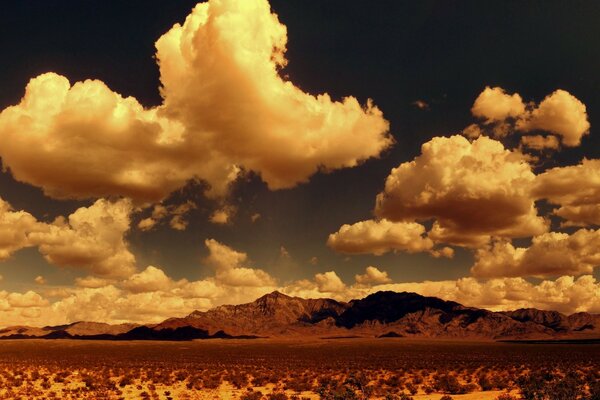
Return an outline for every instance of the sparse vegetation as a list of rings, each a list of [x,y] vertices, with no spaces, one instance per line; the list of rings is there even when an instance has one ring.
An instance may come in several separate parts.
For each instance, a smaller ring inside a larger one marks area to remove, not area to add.
[[[363,339],[305,343],[254,341],[205,341],[181,343],[149,342],[59,342],[5,341],[0,349],[0,398],[5,399],[167,399],[217,399],[221,391],[235,393],[234,398],[245,400],[364,400],[369,399],[408,400],[426,394],[443,394],[441,400],[460,399],[463,393],[484,392],[489,400],[600,400],[600,354],[598,346],[559,346],[553,345],[529,346],[487,343],[399,342],[382,342]]]

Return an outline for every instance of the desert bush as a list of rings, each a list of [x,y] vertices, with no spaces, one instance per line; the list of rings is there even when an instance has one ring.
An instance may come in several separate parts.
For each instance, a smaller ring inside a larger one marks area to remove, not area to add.
[[[496,399],[497,400],[517,400],[516,398],[508,393],[502,393],[504,394],[500,394]]]
[[[248,391],[248,392],[244,394],[241,396],[241,400],[261,400],[263,397],[262,393],[259,391]]]

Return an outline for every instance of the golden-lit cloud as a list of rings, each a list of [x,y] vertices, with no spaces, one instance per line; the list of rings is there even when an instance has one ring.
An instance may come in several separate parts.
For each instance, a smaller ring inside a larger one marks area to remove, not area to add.
[[[171,279],[160,269],[153,266],[148,266],[146,269],[131,276],[122,283],[123,287],[133,293],[152,292],[162,290],[167,290],[172,284]]]
[[[425,227],[419,223],[413,222],[393,222],[383,219],[378,221],[372,220],[361,221],[351,225],[345,224],[336,232],[329,235],[327,245],[337,252],[348,254],[369,254],[381,255],[387,252],[394,251],[399,251],[411,253],[427,251],[431,250],[434,245],[433,241],[425,236]]]
[[[167,318],[184,316],[197,309],[204,310],[224,304],[237,304],[251,301],[268,292],[278,290],[291,295],[307,298],[334,298],[341,301],[359,298],[381,290],[408,291],[459,302],[468,306],[482,307],[494,310],[509,310],[529,307],[556,310],[566,313],[582,312],[600,312],[600,284],[591,274],[577,278],[566,276],[533,284],[521,278],[502,278],[483,280],[467,277],[456,280],[411,282],[391,282],[386,273],[374,267],[368,267],[354,285],[346,285],[335,271],[319,273],[312,280],[306,279],[295,281],[283,286],[242,287],[230,286],[211,277],[202,280],[190,282],[186,280],[174,281],[156,267],[152,267],[138,290],[125,287],[131,279],[93,288],[66,288],[59,298],[52,302],[35,292],[15,293],[0,291],[0,316],[4,325],[30,324],[40,326],[90,320],[111,323],[134,322],[142,323],[159,322]],[[151,289],[146,284],[153,275],[162,283]]]
[[[36,247],[49,263],[62,267],[71,267],[86,270],[94,275],[111,278],[128,276],[135,271],[135,256],[129,251],[125,236],[129,229],[130,215],[133,209],[130,201],[124,199],[112,202],[104,199],[98,200],[89,207],[81,207],[66,218],[58,217],[51,223],[39,222],[34,216],[25,211],[14,211],[8,203],[0,198],[0,260],[6,259],[18,250],[27,247]],[[40,277],[37,283],[41,283],[44,277]]]
[[[561,144],[567,147],[579,146],[583,136],[589,133],[590,125],[587,114],[586,106],[578,99],[567,91],[559,89],[547,96],[537,105],[533,102],[526,105],[518,93],[508,94],[501,87],[487,88],[477,97],[471,110],[473,115],[484,120],[484,127],[474,123],[463,131],[464,136],[475,138],[487,131],[493,136],[501,138],[514,133],[542,132],[546,135],[526,135],[521,137],[521,143],[525,148],[537,150],[549,149],[557,150]]]
[[[163,104],[154,108],[145,108],[134,98],[121,96],[96,79],[71,84],[65,77],[52,73],[43,74],[31,80],[20,103],[0,112],[0,157],[16,179],[42,188],[46,194],[58,198],[95,198],[115,195],[126,196],[139,203],[160,201],[190,180],[202,180],[210,184],[210,195],[222,195],[241,171],[254,171],[273,189],[289,188],[306,181],[317,171],[352,167],[369,158],[376,157],[394,142],[388,132],[388,123],[371,101],[361,105],[354,96],[335,101],[326,93],[317,96],[309,95],[279,74],[287,62],[285,55],[287,39],[286,28],[271,11],[267,0],[211,0],[196,6],[183,24],[176,24],[156,42]],[[180,217],[170,224],[176,229],[185,228]],[[151,229],[152,221],[141,222],[141,229]]]
[[[271,286],[275,285],[275,279],[263,270],[259,269],[250,268],[245,265],[248,260],[247,254],[233,250],[232,248],[220,243],[213,239],[205,240],[205,244],[209,251],[209,255],[205,260],[208,265],[214,268],[215,272],[215,280],[220,283],[231,286],[242,287],[258,287]]]
[[[355,280],[356,284],[361,285],[369,285],[384,284],[389,283],[392,281],[389,277],[387,272],[379,270],[377,267],[372,266],[368,266],[365,270],[365,274],[359,274],[355,275]]]
[[[527,136],[521,136],[521,144],[526,148],[537,150],[549,149],[556,150],[559,148],[560,144],[558,138],[555,136],[529,135]]]
[[[393,170],[386,180],[384,191],[377,196],[375,212],[377,216],[393,221],[436,220],[429,237],[435,241],[457,245],[477,247],[488,241],[490,237],[525,237],[543,233],[547,230],[547,222],[538,215],[530,189],[535,179],[531,167],[520,153],[509,151],[498,141],[482,136],[471,142],[461,136],[436,137],[422,146],[422,153],[412,161],[404,163]]]
[[[586,106],[578,99],[566,91],[559,89],[549,95],[535,108],[518,121],[516,127],[520,130],[527,132],[540,130],[555,134],[560,137],[562,144],[569,147],[579,146],[583,136],[589,133],[590,124],[587,117]]]
[[[235,215],[237,211],[236,207],[229,205],[223,205],[222,207],[214,211],[211,215],[209,221],[215,224],[225,225],[231,223],[232,219]],[[253,218],[254,220],[254,215]]]
[[[503,88],[497,87],[492,88],[488,86],[479,94],[472,107],[471,111],[474,116],[484,119],[488,124],[493,123],[502,122],[509,118],[517,118],[521,116],[525,113],[525,105],[520,95],[517,93],[510,95],[505,92]]]
[[[532,238],[531,246],[524,248],[514,247],[509,241],[498,241],[487,247],[478,250],[475,254],[475,263],[471,271],[475,276],[488,277],[523,277],[532,276],[537,277],[590,274],[596,266],[600,265],[600,231],[594,230],[580,229],[572,234],[553,232],[549,232]]]
[[[322,273],[317,273],[315,276],[315,281],[319,292],[324,293],[337,293],[342,292],[346,289],[346,285],[342,281],[335,271],[329,271]]]
[[[38,223],[35,217],[24,211],[14,211],[11,205],[0,198],[0,261],[6,260],[15,252],[23,248],[32,246],[28,238],[28,234],[37,228]]]
[[[564,225],[577,226],[600,225],[600,160],[592,160],[584,159],[579,165],[552,168],[539,175],[536,179],[534,190],[537,197],[547,199],[551,203],[560,206],[554,213],[566,221]]]
[[[135,257],[129,250],[124,237],[130,226],[131,202],[127,200],[122,200],[111,202],[100,198],[92,206],[79,208],[66,219],[58,218],[51,224],[45,224],[36,231],[29,234],[29,242],[38,247],[39,251],[49,263],[60,266],[76,268],[86,270],[97,276],[110,278],[127,277],[135,271]]]

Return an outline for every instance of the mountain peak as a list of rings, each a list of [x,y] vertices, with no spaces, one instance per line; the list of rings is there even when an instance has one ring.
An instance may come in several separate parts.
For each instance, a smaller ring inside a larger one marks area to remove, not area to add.
[[[293,298],[276,290],[274,292],[268,293],[264,295],[258,299],[256,300],[269,299],[291,299]]]

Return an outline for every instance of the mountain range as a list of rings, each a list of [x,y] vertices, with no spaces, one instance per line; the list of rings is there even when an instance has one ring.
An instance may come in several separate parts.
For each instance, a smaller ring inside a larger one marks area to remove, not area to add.
[[[531,308],[505,312],[494,312],[432,297],[426,297],[415,293],[383,291],[372,294],[362,299],[342,302],[331,299],[305,299],[286,295],[275,291],[249,303],[238,305],[223,305],[207,311],[195,311],[185,317],[168,319],[160,323],[143,325],[129,324],[114,325],[92,322],[77,322],[66,325],[37,328],[24,326],[17,326],[0,329],[0,339],[24,339],[35,338],[58,339],[151,340],[184,340],[218,338],[268,338],[305,337],[328,338],[359,337],[393,337],[490,340],[553,340],[600,339],[600,315],[585,313],[567,315],[554,311],[545,311]]]

